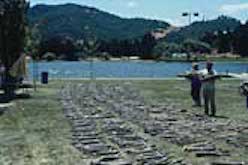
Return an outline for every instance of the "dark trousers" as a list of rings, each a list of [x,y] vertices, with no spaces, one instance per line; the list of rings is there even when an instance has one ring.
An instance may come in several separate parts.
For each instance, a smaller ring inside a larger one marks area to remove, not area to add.
[[[203,92],[204,102],[205,114],[209,115],[209,107],[211,107],[211,115],[214,116],[215,116],[216,112],[215,96],[215,91],[214,89],[208,90],[210,89],[204,89]]]
[[[248,110],[248,96],[246,96],[246,104]]]
[[[201,106],[201,98],[200,94],[201,90],[201,86],[197,87],[192,87],[191,90],[191,95],[194,102],[197,106]]]

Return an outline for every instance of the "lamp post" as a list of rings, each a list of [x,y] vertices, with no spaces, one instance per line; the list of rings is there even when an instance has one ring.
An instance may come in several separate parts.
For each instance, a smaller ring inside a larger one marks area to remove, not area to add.
[[[90,65],[89,63],[90,71],[90,80],[94,80],[95,79],[94,70],[94,58],[95,54],[97,51],[99,47],[99,43],[98,43],[96,38],[94,36],[93,39],[87,39],[89,40],[85,42],[83,46],[84,51],[86,52],[90,59]]]
[[[91,55],[90,66],[90,71],[91,69],[90,74],[90,79],[93,80],[94,80],[94,58],[92,56],[94,55]]]
[[[33,79],[34,91],[37,91],[37,82],[39,79],[39,69],[38,60],[38,56],[36,55],[38,47],[42,39],[42,35],[40,33],[39,27],[43,25],[47,24],[47,20],[45,19],[41,19],[40,21],[33,26],[30,30],[31,34],[30,34],[32,39],[31,39],[32,41],[30,42],[32,42],[30,46],[32,48],[30,48],[31,50],[30,51],[33,57]]]
[[[182,13],[183,18],[184,17],[188,17],[189,25],[192,23],[192,17],[198,17],[200,14],[197,12],[191,13],[193,12],[186,12]]]

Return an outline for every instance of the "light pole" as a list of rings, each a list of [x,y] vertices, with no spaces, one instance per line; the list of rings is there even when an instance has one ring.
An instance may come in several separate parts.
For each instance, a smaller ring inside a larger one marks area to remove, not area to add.
[[[183,18],[184,17],[188,17],[189,21],[188,19],[189,22],[189,26],[192,22],[192,17],[198,17],[200,14],[197,12],[191,13],[193,12],[186,12],[182,13]]]
[[[92,56],[94,55],[92,54],[90,62],[90,68],[91,72],[90,73],[90,79],[93,80],[94,80],[94,58]]]
[[[33,26],[30,30],[31,34],[30,33],[32,42],[31,45],[31,49],[30,51],[32,56],[33,64],[33,79],[34,91],[37,91],[37,82],[39,79],[39,66],[38,62],[39,58],[37,55],[34,55],[39,52],[37,52],[38,46],[39,46],[42,39],[42,35],[40,33],[39,27],[43,25],[47,24],[47,20],[45,19],[41,19],[40,21]]]
[[[94,70],[94,56],[98,49],[100,45],[99,44],[98,42],[97,44],[97,40],[95,37],[92,39],[87,39],[89,40],[85,42],[83,48],[85,52],[86,52],[90,59],[90,65],[89,63],[90,71],[90,79],[93,80],[95,79]]]

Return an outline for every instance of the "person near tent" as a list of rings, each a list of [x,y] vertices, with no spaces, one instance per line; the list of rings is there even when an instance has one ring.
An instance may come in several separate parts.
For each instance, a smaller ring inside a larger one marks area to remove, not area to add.
[[[15,78],[18,83],[21,83],[27,75],[26,56],[25,54],[22,54],[19,58],[14,64],[11,68],[9,72],[10,75]]]

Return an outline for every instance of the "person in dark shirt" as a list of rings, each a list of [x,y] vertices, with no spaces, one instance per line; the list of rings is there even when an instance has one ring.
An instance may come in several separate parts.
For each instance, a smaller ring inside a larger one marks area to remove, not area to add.
[[[192,65],[191,80],[191,94],[194,104],[193,106],[201,106],[201,98],[200,94],[201,90],[201,82],[199,72],[199,65],[197,63],[193,63]]]
[[[0,87],[2,87],[2,86],[4,82],[4,81],[5,67],[3,63],[0,61]]]
[[[240,90],[241,94],[245,96],[246,98],[246,107],[248,111],[248,81],[246,81],[242,83],[240,87]]]

